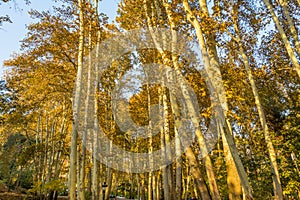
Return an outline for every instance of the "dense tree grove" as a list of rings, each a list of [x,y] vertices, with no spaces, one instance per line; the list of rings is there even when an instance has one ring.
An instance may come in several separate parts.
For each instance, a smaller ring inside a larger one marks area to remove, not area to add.
[[[61,0],[52,12],[31,10],[30,15],[36,21],[28,26],[28,31],[21,43],[20,51],[4,62],[7,69],[5,77],[0,83],[0,188],[25,193],[38,199],[56,199],[60,196],[67,196],[72,200],[78,199],[109,200],[112,195],[125,197],[129,199],[156,200],[162,199],[171,200],[196,198],[204,200],[211,199],[249,200],[254,199],[300,199],[300,43],[299,39],[300,15],[300,0],[229,0],[197,0],[120,0],[116,22],[109,23],[107,16],[101,12],[98,0]],[[146,153],[148,158],[129,165],[125,158],[118,163],[110,163],[110,157],[119,157],[113,153],[117,147],[133,154]],[[141,37],[150,48],[141,47],[126,53],[128,41],[119,36],[130,31],[132,40],[139,38],[132,30],[147,30],[149,34]],[[149,162],[154,167],[157,158],[153,156],[157,150],[161,150],[160,159],[168,162],[157,169],[139,172],[131,171],[138,163]],[[157,70],[152,63],[164,66],[168,70],[159,72],[163,80],[151,82]],[[147,136],[139,136],[139,130],[127,128],[133,124],[146,129]],[[156,113],[164,117],[158,122],[153,117]],[[9,20],[9,16],[0,16],[0,22]],[[184,112],[191,123],[183,127],[185,123]],[[182,40],[190,49],[187,53],[182,45]],[[120,51],[123,55],[113,55],[109,52]],[[129,116],[122,115],[121,110],[128,110]],[[102,158],[104,151],[113,154]],[[113,38],[117,38],[120,46],[115,45]],[[110,140],[107,144],[101,132]],[[102,45],[108,40],[110,47]],[[197,57],[195,49],[202,53]],[[92,60],[106,60],[102,62],[92,62]],[[175,80],[176,86],[168,84]],[[120,100],[116,108],[116,99]],[[173,140],[174,146],[168,146]]]

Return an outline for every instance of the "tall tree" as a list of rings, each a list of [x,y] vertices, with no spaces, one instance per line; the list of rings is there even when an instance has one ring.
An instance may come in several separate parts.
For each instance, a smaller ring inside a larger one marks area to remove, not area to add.
[[[76,172],[78,163],[77,162],[77,155],[78,125],[79,121],[78,120],[78,115],[80,107],[80,101],[82,82],[82,78],[84,46],[84,9],[83,7],[85,2],[82,0],[78,0],[79,18],[79,40],[77,68],[77,73],[75,85],[75,94],[73,102],[73,121],[71,139],[71,144],[70,165],[70,170],[69,175],[70,173],[69,184],[69,196],[71,200],[75,200],[76,198],[76,180],[77,174]]]
[[[293,49],[289,41],[286,33],[284,30],[284,29],[280,23],[280,21],[276,14],[272,5],[269,0],[263,0],[263,1],[271,15],[273,20],[280,35],[284,43],[284,45],[292,62],[299,77],[300,77],[300,65],[298,60],[296,56],[296,52],[300,53],[299,52],[299,48],[298,50],[299,44],[298,37],[297,33],[296,33],[290,18],[288,14],[286,17],[287,17],[289,21],[289,25],[292,31],[293,36],[295,40],[296,45],[295,52]],[[286,13],[286,7],[284,7],[285,11]],[[283,6],[286,6],[284,3]]]

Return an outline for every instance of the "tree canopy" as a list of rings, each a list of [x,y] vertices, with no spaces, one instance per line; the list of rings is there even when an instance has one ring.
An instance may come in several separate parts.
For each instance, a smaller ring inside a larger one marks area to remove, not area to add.
[[[54,7],[52,12],[31,10],[29,14],[36,21],[27,27],[27,34],[21,42],[20,51],[4,62],[7,69],[6,76],[0,83],[0,186],[42,199],[54,199],[67,194],[71,200],[100,199],[110,200],[110,196],[123,196],[129,199],[157,200],[162,199],[228,199],[232,200],[247,199],[300,199],[300,82],[299,0],[226,1],[162,0],[124,0],[119,3],[117,21],[110,23],[107,16],[101,12],[98,0],[61,0],[60,6]],[[9,16],[0,16],[0,23],[10,21]]]

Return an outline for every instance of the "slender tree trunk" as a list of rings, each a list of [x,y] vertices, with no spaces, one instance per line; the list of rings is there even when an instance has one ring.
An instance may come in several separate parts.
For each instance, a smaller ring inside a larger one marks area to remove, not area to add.
[[[99,183],[99,200],[103,200],[104,197],[102,196],[104,196],[102,186],[104,179],[104,173],[100,173],[103,172],[104,172],[103,166],[101,163],[99,166],[99,177],[98,175]]]
[[[223,128],[220,128],[221,133],[222,137],[223,145],[223,149],[227,171],[227,183],[229,199],[232,200],[234,200],[241,199],[242,193],[241,183],[237,169],[233,159],[232,160],[231,153],[229,147],[229,145],[226,139]]]
[[[242,43],[237,23],[234,19],[234,28],[237,34],[237,36],[235,39],[238,44],[240,52],[242,56],[245,67],[248,77],[252,90],[255,99],[255,103],[258,111],[260,122],[263,129],[264,134],[267,145],[271,163],[271,167],[272,175],[274,183],[274,187],[275,199],[281,200],[283,199],[283,195],[282,190],[280,179],[278,167],[276,159],[276,154],[271,137],[269,131],[264,112],[255,81],[250,68],[249,60],[245,52]],[[235,14],[237,13],[232,13]]]
[[[107,177],[106,184],[107,182],[107,187],[105,191],[105,195],[104,196],[105,200],[109,200],[109,196],[112,188],[112,181],[113,177],[112,170],[107,164]],[[112,143],[111,145],[112,141],[110,141],[109,146],[109,150],[111,149]]]
[[[234,199],[238,200],[242,198],[242,193],[241,182],[239,178],[237,168],[234,161],[229,148],[228,143],[226,140],[222,140],[225,159],[226,163],[227,171],[227,179],[229,199]],[[207,50],[211,67],[212,68],[214,72],[212,74],[216,77],[218,77],[213,80],[218,80],[217,86],[223,84],[219,65],[219,61],[216,46],[215,35],[210,33],[209,33],[205,35],[206,40]],[[199,0],[201,10],[204,14],[203,18],[207,17],[208,18],[210,14],[209,13],[208,9],[207,2],[206,0]],[[217,89],[220,101],[221,104],[224,105],[223,102],[226,102],[225,89],[222,87],[217,88]],[[225,109],[227,112],[227,107],[226,105]],[[232,135],[232,131],[228,134]]]
[[[148,130],[148,136],[149,140],[148,143],[148,147],[149,163],[151,167],[152,167],[154,163],[152,155],[153,149],[153,143],[152,134],[153,130],[152,129],[153,123],[151,119],[152,114],[151,111],[151,96],[149,83],[147,71],[145,71],[145,74],[148,81],[146,86],[147,92],[147,104],[149,120]],[[154,180],[154,176],[155,176],[154,172],[150,171],[149,173],[148,180],[148,200],[152,200],[154,197],[154,195],[153,190],[156,188],[153,188]]]
[[[39,150],[38,167],[39,179],[40,183],[44,184],[43,169],[43,160],[42,149]],[[44,130],[43,119],[43,113],[40,120],[40,129],[39,136],[38,136],[40,148],[42,147],[43,143],[43,134]],[[42,199],[44,194],[44,193],[40,187],[38,194],[39,198]]]
[[[295,43],[296,51],[299,57],[300,55],[300,44],[297,31],[294,24],[293,20],[290,15],[288,9],[288,7],[287,0],[279,0],[279,2],[283,9],[284,13],[284,14],[286,17],[288,22],[289,28]]]
[[[172,60],[177,76],[179,79],[180,84],[184,98],[185,99],[189,110],[193,118],[193,122],[196,129],[196,134],[203,159],[205,165],[208,178],[209,185],[213,199],[221,199],[218,189],[215,177],[213,170],[213,166],[211,161],[205,140],[199,125],[200,123],[199,118],[200,120],[199,114],[196,112],[190,96],[186,95],[189,94],[188,90],[185,85],[183,80],[179,78],[182,76],[179,67],[177,58],[173,55],[172,56]],[[165,3],[165,7],[167,12],[171,30],[175,30],[175,26],[174,21],[172,17],[172,12],[168,3],[166,1]],[[176,31],[172,31],[172,48],[175,53],[177,41],[177,36]]]
[[[189,190],[190,180],[191,178],[190,173],[190,169],[191,168],[187,167],[187,178],[186,183],[185,187],[186,185],[185,189],[184,200],[187,200],[188,198]]]
[[[49,157],[48,164],[48,171],[46,181],[48,182],[50,181],[53,174],[53,167],[54,167],[56,151],[55,146],[55,137],[57,122],[56,117],[52,123],[51,130],[50,134],[51,132],[50,138],[51,138],[50,142],[51,140],[51,153]]]
[[[90,92],[93,94],[92,104],[94,105],[93,109],[93,120],[94,124],[93,135],[93,160],[92,181],[92,200],[98,200],[99,198],[99,181],[98,176],[99,172],[98,153],[99,149],[98,147],[99,143],[98,142],[99,138],[98,133],[98,104],[96,96],[98,88],[98,82],[99,76],[97,72],[99,67],[97,62],[100,56],[100,50],[101,34],[101,30],[98,30],[97,34],[96,55],[96,61],[97,63],[93,66],[95,67],[94,72],[95,79],[93,83],[94,84],[93,89],[94,90]],[[98,10],[98,0],[95,0],[95,10],[97,19],[99,19]],[[100,22],[99,24],[99,29],[100,27]]]
[[[176,199],[181,199],[182,193],[182,164],[181,153],[181,149],[180,138],[176,129],[175,130],[175,142],[176,160],[176,167],[175,171],[176,175],[176,186],[175,184]]]
[[[163,188],[164,199],[170,199],[171,194],[170,196],[169,179],[167,168],[167,166],[163,166],[162,170],[162,174]],[[168,121],[166,121],[166,116],[164,119],[164,126],[166,127],[161,126],[161,144],[162,156],[164,160],[168,159],[168,157],[166,149],[166,141],[165,132],[170,130],[165,130],[165,127],[168,128],[168,125],[165,123],[168,123]],[[163,106],[159,108],[160,116],[165,116],[165,107],[167,107],[167,103],[165,97],[164,98],[165,94],[164,88],[163,86],[159,88],[159,105],[163,105]]]
[[[223,145],[228,145],[229,151],[231,155],[224,156],[233,160],[236,166],[242,186],[247,198],[252,199],[252,193],[250,185],[245,170],[241,161],[238,154],[231,131],[230,124],[227,120],[225,122],[227,108],[225,92],[223,86],[220,70],[218,66],[218,63],[215,57],[215,52],[211,47],[208,52],[205,42],[203,34],[201,29],[200,24],[197,19],[194,15],[190,8],[189,4],[187,0],[183,0],[183,4],[187,14],[188,19],[195,29],[198,40],[202,53],[202,55],[207,74],[209,83],[206,83],[212,88],[211,91],[217,95],[217,99],[214,100],[218,102],[212,102],[222,106],[222,111],[219,111],[218,116],[221,120],[217,122],[224,125],[225,130],[223,137],[224,137],[223,141],[226,141]],[[201,0],[202,5],[205,3]],[[212,46],[214,45],[210,44]]]
[[[91,194],[92,184],[92,171],[91,167],[88,167],[87,170],[87,190],[89,196]],[[90,159],[89,162],[91,162]]]
[[[55,160],[54,169],[54,178],[57,179],[59,178],[59,176],[61,169],[60,161],[63,160],[64,160],[62,154],[64,142],[63,140],[65,136],[66,128],[65,129],[66,120],[66,116],[67,114],[63,112],[63,118],[61,124],[61,125],[59,133],[60,133],[59,137],[60,139],[58,143],[58,149]]]
[[[207,200],[212,199],[207,188],[207,186],[205,182],[204,178],[200,170],[200,168],[196,158],[191,148],[187,148],[185,154],[189,161],[189,162],[191,169],[191,174],[192,174],[196,184],[200,192],[200,194],[201,198]]]
[[[294,24],[293,20],[290,15],[288,8],[288,4],[286,0],[279,0],[279,2],[281,6],[283,9],[284,14],[288,22],[290,30],[294,40],[297,54],[298,54],[299,57],[300,55],[300,44],[298,35],[297,30]]]
[[[152,200],[153,198],[152,183],[153,179],[153,175],[154,175],[152,171],[150,173],[149,171],[148,182],[148,200]],[[152,138],[151,140],[152,135],[149,139],[149,144],[148,144],[149,152],[150,166],[152,162],[151,152],[152,154]]]
[[[95,68],[95,73],[94,88],[93,86],[94,91],[90,91],[94,94],[93,105],[94,105],[93,116],[94,128],[92,133],[93,135],[93,162],[92,181],[92,199],[94,200],[98,200],[99,196],[99,181],[98,176],[99,172],[98,153],[99,149],[98,144],[99,146],[98,139],[99,141],[98,130],[98,114],[97,109],[98,111],[98,105],[96,95],[98,87],[98,75],[97,70],[98,72],[98,67],[99,66],[95,65],[96,69]],[[100,29],[97,34],[98,34],[97,39],[96,60],[98,60],[100,51],[100,46],[101,34]]]
[[[145,179],[142,179],[141,182],[141,200],[146,200],[146,194],[145,189],[146,191],[145,184]]]
[[[191,147],[187,147],[189,148],[186,148],[185,154],[188,160],[190,168],[191,168],[191,173],[195,181],[197,189],[200,191],[200,195],[202,199],[208,200],[212,198],[211,197],[208,190],[202,174],[200,170],[200,167],[197,160],[195,155]],[[175,117],[175,132],[178,132],[177,127],[180,127],[181,122],[180,121],[180,113],[178,105],[177,105],[175,96],[174,96],[171,91],[170,96],[171,108],[173,113]],[[184,145],[185,139],[187,137],[184,132],[183,134],[182,132],[181,138],[181,142],[182,146],[186,146],[188,145]]]
[[[283,28],[280,24],[280,22],[274,11],[272,6],[269,1],[270,0],[263,0],[264,3],[268,9],[271,14],[272,17],[275,24],[282,39],[289,56],[292,62],[299,77],[300,77],[300,65],[297,59],[294,51],[289,42],[286,34]]]
[[[73,121],[71,137],[71,143],[70,164],[70,169],[69,173],[70,175],[69,180],[70,178],[69,185],[69,194],[70,200],[76,200],[76,171],[77,161],[76,163],[77,157],[77,149],[78,127],[78,115],[80,106],[80,94],[81,90],[82,74],[83,61],[84,39],[84,24],[83,19],[84,21],[83,6],[83,0],[78,0],[80,28],[79,41],[78,59],[77,76],[75,86],[75,96],[73,102]]]
[[[42,173],[42,183],[45,184],[46,180],[46,169],[48,158],[48,149],[49,149],[48,147],[50,131],[49,130],[49,117],[47,112],[46,111],[46,115],[45,118],[46,116],[45,133],[45,138],[44,151]]]
[[[79,197],[81,200],[85,200],[85,190],[86,160],[86,147],[87,137],[88,133],[90,136],[91,132],[90,127],[94,127],[89,124],[91,124],[90,113],[92,111],[90,102],[91,102],[92,87],[94,86],[92,80],[93,80],[92,76],[93,76],[95,72],[92,68],[92,31],[92,23],[90,20],[88,39],[88,48],[89,52],[88,67],[86,76],[87,78],[88,79],[84,80],[86,82],[84,87],[81,89],[84,91],[85,95],[85,100],[84,98],[85,103],[84,114],[84,128],[82,136],[82,148],[81,163],[80,178],[79,193]]]
[[[161,200],[160,194],[161,196],[161,190],[160,192],[161,188],[160,190],[161,186],[161,173],[160,170],[157,174],[157,178],[156,191],[156,199]]]
[[[76,199],[80,199],[80,190],[79,192],[80,186],[80,173],[81,167],[80,163],[81,155],[81,149],[79,144],[77,147],[77,169],[76,178],[76,182],[77,186],[76,191],[77,196]]]
[[[172,155],[171,156],[170,141],[170,124],[169,117],[168,104],[167,89],[163,82],[162,93],[162,98],[163,104],[162,102],[163,108],[163,114],[160,116],[164,116],[164,122],[163,133],[164,139],[165,145],[164,143],[165,149],[165,158],[167,163],[170,163]],[[175,198],[173,194],[173,182],[172,169],[172,165],[170,164],[164,168],[164,170],[166,178],[166,182],[167,182],[166,186],[168,189],[168,199],[173,199]]]
[[[38,155],[37,157],[38,151],[38,146],[39,142],[38,137],[40,129],[40,113],[37,120],[36,134],[35,139],[35,145],[34,160],[34,173],[35,171],[33,179],[34,183],[38,182],[39,181],[38,170]],[[9,182],[10,184],[10,180],[9,178]]]
[[[153,199],[152,197],[153,200],[158,200],[156,195],[157,193],[156,192],[156,188],[157,182],[156,175],[157,174],[153,173],[152,180],[152,195]]]
[[[97,105],[96,107],[97,102],[95,98],[94,119],[94,129],[92,133],[93,135],[93,152],[92,161],[93,164],[92,169],[92,200],[98,200],[99,198],[99,188],[100,190],[98,175],[99,177],[99,172],[98,153],[98,140],[99,138],[97,133],[98,127],[97,129],[98,124],[97,115]]]

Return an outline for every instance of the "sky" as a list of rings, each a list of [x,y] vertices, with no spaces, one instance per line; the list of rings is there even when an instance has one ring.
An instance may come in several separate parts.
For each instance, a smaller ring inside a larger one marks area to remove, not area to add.
[[[27,32],[26,25],[35,22],[30,17],[28,13],[29,10],[34,9],[39,10],[37,11],[51,10],[52,6],[56,6],[59,4],[52,0],[31,0],[31,5],[26,5],[24,0],[13,0],[8,3],[1,3],[0,8],[0,16],[9,15],[13,23],[4,23],[0,28],[0,79],[4,78],[3,77],[4,73],[3,61],[9,59],[14,52],[18,53],[21,44],[20,41],[25,38]],[[110,21],[114,20],[117,13],[117,7],[119,0],[102,0],[99,5],[100,11],[108,15],[110,19]],[[13,3],[17,1],[17,4]]]

